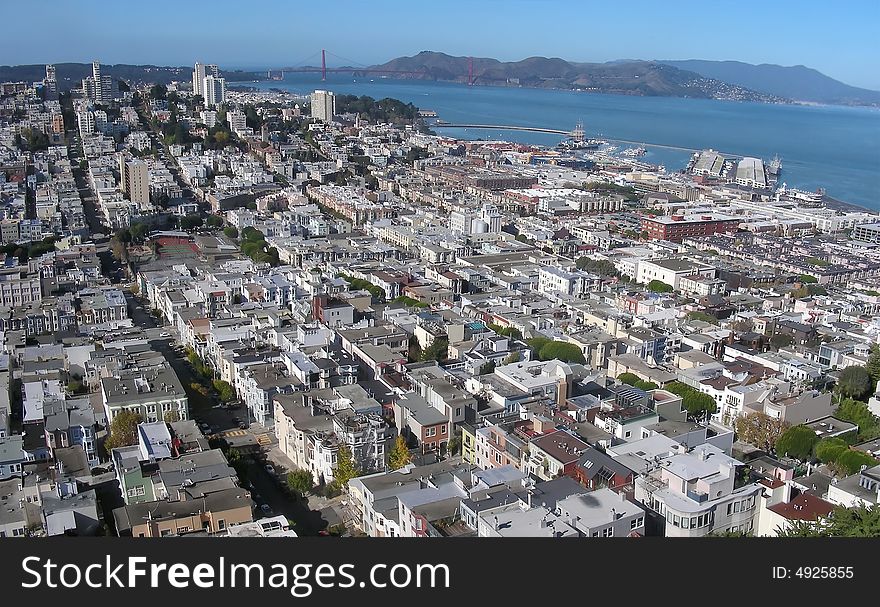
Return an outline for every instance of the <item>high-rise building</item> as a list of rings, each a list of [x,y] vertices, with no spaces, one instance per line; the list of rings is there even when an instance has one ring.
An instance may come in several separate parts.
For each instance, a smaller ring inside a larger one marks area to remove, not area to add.
[[[194,66],[192,76],[193,94],[204,97],[204,89],[205,67],[203,64],[197,62]]]
[[[219,68],[217,65],[207,65],[200,63],[195,63],[192,77],[193,91],[194,95],[205,97],[205,85],[204,81],[207,76],[212,76],[216,78],[220,77]]]
[[[332,92],[323,90],[316,90],[311,95],[311,113],[312,117],[325,122],[332,122],[336,108],[335,103],[335,96]]]
[[[112,83],[112,78],[108,75],[102,74],[101,62],[95,61],[92,64],[92,76],[83,79],[82,84],[83,92],[86,97],[100,104],[107,104],[113,100]],[[49,69],[47,65],[47,75]]]
[[[227,112],[227,119],[229,123],[229,128],[234,132],[243,131],[247,126],[245,113],[239,110],[234,110]]]
[[[46,65],[46,76],[44,80],[44,85],[49,99],[53,98],[57,93],[57,84],[56,69],[54,65]]]
[[[120,187],[129,200],[140,205],[148,205],[150,201],[149,194],[149,175],[147,166],[144,161],[136,159],[128,159],[125,155],[120,155]]]
[[[81,136],[83,136],[94,133],[95,129],[95,121],[94,114],[88,110],[83,110],[77,113],[78,128]]]
[[[217,107],[222,104],[225,100],[226,85],[225,78],[210,75],[205,77],[204,82],[204,104],[206,108]]]

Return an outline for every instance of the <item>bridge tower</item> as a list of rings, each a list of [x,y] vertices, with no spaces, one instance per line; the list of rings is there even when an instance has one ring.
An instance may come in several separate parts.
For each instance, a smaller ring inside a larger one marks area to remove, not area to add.
[[[322,49],[321,54],[322,57],[321,66],[322,81],[326,81],[326,66],[325,49]]]
[[[468,86],[472,86],[474,82],[473,63],[473,57],[468,57]]]
[[[585,136],[584,128],[581,122],[579,121],[570,135],[573,140],[578,141],[583,141]]]

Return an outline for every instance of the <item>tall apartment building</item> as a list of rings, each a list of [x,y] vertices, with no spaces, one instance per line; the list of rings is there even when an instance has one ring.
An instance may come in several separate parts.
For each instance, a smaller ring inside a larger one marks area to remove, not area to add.
[[[226,85],[225,78],[209,75],[204,78],[203,84],[204,92],[204,104],[206,108],[216,107],[225,102]]]
[[[317,90],[311,94],[311,113],[312,117],[325,122],[331,122],[336,111],[335,96],[331,91]]]
[[[227,113],[227,117],[230,129],[236,133],[247,128],[246,117],[245,113],[239,110],[232,110]]]
[[[204,81],[207,76],[219,77],[219,69],[217,65],[207,65],[200,63],[195,63],[192,77],[193,89],[194,95],[199,95],[205,98],[205,88]]]
[[[99,104],[105,104],[113,100],[112,85],[112,78],[108,75],[102,74],[101,62],[95,61],[92,64],[92,75],[82,80],[83,95]],[[49,69],[47,65],[47,75]]]
[[[46,75],[44,81],[44,85],[48,94],[49,98],[53,98],[57,93],[57,84],[56,69],[54,65],[46,65]]]
[[[94,114],[88,110],[83,110],[77,113],[78,128],[82,137],[88,134],[94,133],[96,126]]]
[[[144,161],[135,159],[128,159],[124,156],[120,155],[119,165],[121,189],[129,200],[140,205],[148,205],[150,201],[149,180],[149,175],[147,166]]]

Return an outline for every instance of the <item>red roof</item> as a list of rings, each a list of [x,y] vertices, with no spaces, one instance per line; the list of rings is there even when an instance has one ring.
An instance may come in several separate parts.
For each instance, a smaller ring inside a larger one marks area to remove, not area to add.
[[[787,503],[780,503],[769,507],[770,510],[789,520],[795,520],[814,521],[821,517],[827,516],[834,510],[835,506],[827,501],[809,494],[805,493],[798,496]]]

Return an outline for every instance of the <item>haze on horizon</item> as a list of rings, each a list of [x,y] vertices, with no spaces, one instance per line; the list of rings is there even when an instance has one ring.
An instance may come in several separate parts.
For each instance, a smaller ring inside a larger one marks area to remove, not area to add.
[[[878,30],[880,26],[880,1],[851,0],[835,11],[819,0],[755,2],[749,0],[715,3],[709,12],[705,1],[682,0],[666,3],[647,0],[629,0],[625,5],[571,0],[449,0],[430,4],[389,0],[370,5],[354,0],[337,0],[331,3],[294,3],[277,0],[255,0],[244,5],[230,0],[173,2],[164,0],[132,5],[100,0],[52,3],[49,9],[10,0],[0,0],[6,27],[0,55],[4,64],[91,62],[170,65],[188,65],[198,60],[226,67],[249,69],[319,63],[321,47],[355,65],[375,64],[425,50],[514,61],[533,56],[559,57],[574,62],[602,62],[620,59],[673,60],[695,59],[740,61],[753,64],[804,65],[850,85],[880,90]]]

